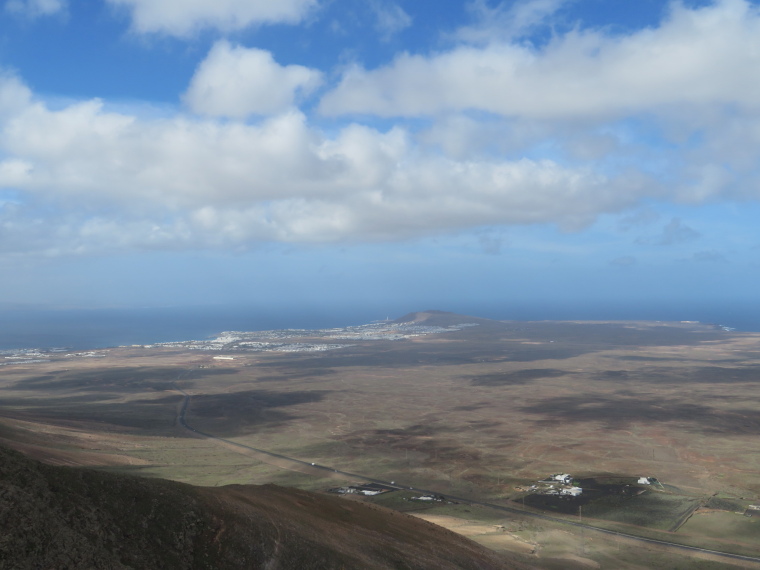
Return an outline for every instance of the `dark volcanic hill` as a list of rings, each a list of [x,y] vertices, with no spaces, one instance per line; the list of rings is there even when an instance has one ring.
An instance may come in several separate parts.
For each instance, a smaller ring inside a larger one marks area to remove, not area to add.
[[[255,568],[278,569],[498,569],[519,567],[457,534],[413,517],[364,503],[270,485],[203,488],[167,481],[41,464],[7,448],[0,448],[0,569],[92,569],[149,568],[154,569]]]

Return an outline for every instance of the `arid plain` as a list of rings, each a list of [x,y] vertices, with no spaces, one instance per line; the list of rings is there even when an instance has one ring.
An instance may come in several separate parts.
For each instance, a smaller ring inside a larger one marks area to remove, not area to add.
[[[549,515],[636,535],[760,558],[760,517],[744,516],[749,506],[760,502],[760,334],[728,332],[716,326],[696,323],[622,322],[499,322],[432,311],[409,315],[398,322],[452,329],[398,339],[344,340],[345,347],[322,351],[254,351],[222,346],[213,351],[171,345],[104,349],[86,357],[57,352],[38,362],[10,359],[0,371],[0,441],[46,462],[85,466],[211,486],[245,483],[274,483],[318,491],[355,481],[333,469],[453,496]],[[757,567],[750,561],[732,561],[592,534],[555,522],[458,504],[420,505],[409,500],[413,494],[399,491],[366,500],[418,514],[468,535],[493,548],[513,551],[543,567],[655,567],[654,559],[670,567]],[[532,483],[554,473],[570,473],[580,482],[652,477],[661,482],[660,489],[645,489],[629,501],[601,503],[571,498],[550,506],[538,504],[528,490]],[[291,338],[315,345],[331,342],[304,330]],[[280,454],[280,459],[236,444]]]

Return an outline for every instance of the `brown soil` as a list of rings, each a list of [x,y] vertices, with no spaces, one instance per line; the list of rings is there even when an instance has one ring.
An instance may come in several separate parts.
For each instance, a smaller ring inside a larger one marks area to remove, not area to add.
[[[104,569],[139,568],[206,568],[329,569],[333,568],[400,569],[501,569],[522,567],[440,527],[384,508],[276,486],[236,486],[214,489],[41,464],[4,448],[0,448],[0,568],[29,569],[33,568]]]

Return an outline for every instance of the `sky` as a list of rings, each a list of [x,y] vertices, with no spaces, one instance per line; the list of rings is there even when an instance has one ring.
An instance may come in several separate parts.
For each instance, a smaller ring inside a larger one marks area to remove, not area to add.
[[[431,308],[487,313],[488,308],[525,305],[555,307],[703,305],[754,301],[760,265],[760,5],[748,0],[621,1],[595,0],[440,1],[420,0],[2,0],[0,7],[0,305],[8,307],[153,307],[233,304],[276,307],[370,307],[383,315]]]

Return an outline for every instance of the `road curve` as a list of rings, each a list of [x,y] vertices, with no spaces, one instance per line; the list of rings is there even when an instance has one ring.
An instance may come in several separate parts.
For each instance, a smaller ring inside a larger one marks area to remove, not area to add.
[[[501,511],[585,529],[591,531],[620,537],[649,544],[668,547],[687,552],[706,554],[739,561],[760,564],[760,558],[702,548],[610,530],[582,523],[524,510],[518,508],[494,504],[451,495],[445,494],[448,499],[468,504],[482,506]],[[411,490],[422,493],[440,495],[440,492],[409,486],[404,486],[397,483],[340,470],[291,457],[228,440],[196,429],[187,424],[186,415],[192,396],[180,388],[176,388],[184,397],[177,418],[180,426],[200,436],[230,445],[249,450],[275,458],[291,462],[301,467],[306,467],[316,470],[321,470],[359,480],[380,484],[400,490]]]

